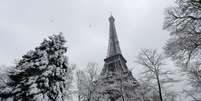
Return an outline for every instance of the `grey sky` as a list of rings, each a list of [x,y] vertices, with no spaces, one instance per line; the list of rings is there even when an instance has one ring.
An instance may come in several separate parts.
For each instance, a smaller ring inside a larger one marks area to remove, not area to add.
[[[41,42],[43,38],[58,32],[63,32],[68,42],[67,45],[69,48],[69,57],[71,62],[82,66],[86,64],[90,61],[99,62],[97,63],[103,64],[103,60],[106,55],[109,28],[108,23],[108,18],[112,12],[116,20],[115,22],[120,44],[123,54],[128,61],[128,65],[132,67],[133,63],[138,52],[142,48],[160,48],[168,38],[168,32],[162,30],[162,26],[164,17],[164,11],[166,7],[170,6],[172,0],[7,0],[5,1],[1,1],[0,6],[0,10],[1,14],[0,19],[0,47],[1,45],[0,54],[0,64],[10,65],[13,64],[14,60],[20,58],[20,56],[36,46]]]

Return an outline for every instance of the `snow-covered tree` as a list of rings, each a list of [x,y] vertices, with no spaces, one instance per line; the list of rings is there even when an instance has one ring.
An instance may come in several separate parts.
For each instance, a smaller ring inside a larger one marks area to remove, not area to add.
[[[142,92],[141,90],[143,98],[144,101],[160,101],[160,99],[157,88],[154,86],[153,85],[153,84],[145,80],[139,80]]]
[[[79,70],[76,72],[77,80],[78,96],[78,101],[93,101],[92,98],[93,94],[95,90],[95,83],[93,83],[97,80],[98,76],[98,64],[93,62],[89,62],[91,63],[88,63],[86,68],[83,70]]]
[[[4,65],[0,66],[0,94],[3,89],[4,91],[7,86],[7,83],[9,79],[7,75],[6,75],[8,70],[9,70],[10,67]],[[6,99],[1,97],[0,96],[0,101],[4,101]],[[7,88],[6,90],[8,90]]]
[[[167,13],[165,18],[164,29],[170,31],[171,38],[170,38],[165,47],[165,51],[166,55],[172,58],[181,69],[189,78],[189,80],[191,84],[197,93],[201,93],[201,61],[200,55],[201,57],[201,0],[176,0],[175,4],[177,4],[173,7],[171,7],[167,9],[166,13]]]
[[[44,41],[37,47],[33,50],[31,50],[24,55],[22,57],[14,68],[9,72],[8,76],[10,80],[11,81],[7,82],[7,86],[0,94],[1,97],[12,97],[14,101],[63,101],[70,96],[71,90],[71,85],[73,77],[73,73],[72,72],[74,68],[70,67],[68,61],[68,60],[65,54],[67,51],[67,47],[64,46],[65,42],[66,42],[63,35],[61,34],[50,36],[49,39],[44,39]]]
[[[0,87],[2,87],[6,86],[7,79],[6,72],[7,67],[3,65],[4,66],[0,66]]]
[[[171,96],[165,96],[168,95],[167,88],[166,90],[168,84],[171,84],[178,81],[169,76],[173,73],[162,67],[165,65],[165,58],[155,50],[151,49],[143,49],[139,54],[136,62],[144,67],[143,70],[142,74],[141,72],[142,78],[141,83],[142,87],[144,90],[145,97],[151,99],[149,98],[154,98],[154,101],[166,101],[167,98]],[[173,101],[172,99],[171,101]],[[146,96],[147,95],[149,96]]]

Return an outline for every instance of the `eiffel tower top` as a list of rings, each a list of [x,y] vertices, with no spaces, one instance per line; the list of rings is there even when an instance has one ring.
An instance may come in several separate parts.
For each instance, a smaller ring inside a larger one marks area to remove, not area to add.
[[[111,15],[109,18],[109,41],[108,46],[107,57],[105,58],[107,58],[117,55],[121,55],[122,54],[121,51],[119,44],[119,41],[117,35],[115,26],[114,22],[115,20],[113,16]]]

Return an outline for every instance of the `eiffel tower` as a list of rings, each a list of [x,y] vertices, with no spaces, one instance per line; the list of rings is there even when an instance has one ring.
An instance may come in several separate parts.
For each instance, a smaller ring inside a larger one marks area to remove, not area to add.
[[[96,85],[96,90],[95,88],[96,94],[97,94],[101,95],[99,96],[97,101],[142,101],[142,99],[140,96],[140,92],[138,92],[140,87],[139,84],[127,67],[126,62],[127,62],[125,58],[123,56],[121,52],[121,51],[117,35],[115,27],[115,20],[113,16],[110,16],[109,19],[109,39],[107,55],[105,59],[104,60],[105,63],[100,75],[100,78],[97,80]]]

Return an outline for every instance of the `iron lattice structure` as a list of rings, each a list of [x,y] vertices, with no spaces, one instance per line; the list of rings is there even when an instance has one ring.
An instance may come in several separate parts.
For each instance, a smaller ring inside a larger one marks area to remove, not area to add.
[[[104,58],[105,63],[99,78],[96,82],[96,88],[95,90],[96,94],[100,95],[98,97],[96,96],[95,99],[99,101],[142,101],[142,98],[140,98],[140,92],[138,92],[140,87],[137,81],[133,76],[131,72],[127,67],[126,62],[127,62],[123,56],[121,52],[120,46],[115,27],[115,20],[113,16],[112,16],[110,17],[109,18],[109,39],[107,55],[105,59]]]

